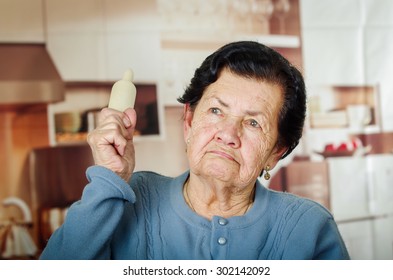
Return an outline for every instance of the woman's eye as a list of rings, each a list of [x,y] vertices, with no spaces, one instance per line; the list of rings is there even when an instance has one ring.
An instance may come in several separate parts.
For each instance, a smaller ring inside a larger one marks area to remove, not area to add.
[[[250,122],[249,123],[252,127],[256,127],[256,128],[260,127],[259,123],[257,121],[253,119],[252,119],[248,121]]]
[[[221,110],[217,108],[211,108],[211,112],[214,114],[220,114],[221,112]]]

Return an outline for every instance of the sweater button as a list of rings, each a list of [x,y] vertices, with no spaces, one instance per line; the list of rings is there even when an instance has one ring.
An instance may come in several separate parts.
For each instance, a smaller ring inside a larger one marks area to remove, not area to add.
[[[227,239],[225,237],[222,237],[218,238],[218,244],[223,245],[225,245],[227,243]]]
[[[224,226],[228,224],[228,221],[226,219],[222,218],[221,217],[218,221],[218,223],[222,226]]]

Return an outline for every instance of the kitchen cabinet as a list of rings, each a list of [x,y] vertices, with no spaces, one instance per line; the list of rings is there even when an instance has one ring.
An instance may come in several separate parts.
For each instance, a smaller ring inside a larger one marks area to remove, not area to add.
[[[374,243],[375,259],[386,260],[393,260],[393,216],[386,216],[381,218],[374,221],[374,236],[375,234]]]
[[[389,154],[381,154],[379,155],[370,155],[363,157],[352,157],[332,158],[328,160],[329,167],[330,197],[331,210],[343,235],[344,240],[348,245],[351,256],[355,259],[391,259],[393,254],[393,207],[392,203],[393,199],[393,155]]]
[[[271,178],[269,188],[279,191],[284,191],[314,200],[326,207],[332,213],[352,259],[392,259],[393,253],[393,154],[373,154],[361,157],[356,156],[346,157],[333,157],[319,162],[303,160],[294,161],[282,168]]]
[[[358,219],[371,216],[369,205],[369,201],[370,195],[368,186],[370,175],[365,159],[361,157],[342,157],[338,158],[332,158],[328,159],[329,167],[330,196],[331,198],[331,209],[337,222],[344,221],[351,219]]]
[[[44,0],[0,0],[0,42],[37,43],[44,43],[45,39],[44,32],[43,2]]]
[[[28,185],[31,196],[31,206],[33,222],[32,232],[39,248],[43,249],[49,237],[48,221],[44,218],[50,209],[63,209],[69,206],[74,202],[80,199],[83,189],[88,182],[85,173],[87,168],[93,165],[94,163],[90,147],[85,144],[71,146],[47,147],[32,149],[28,156],[27,165],[30,180]],[[56,224],[62,223],[60,219]]]
[[[369,206],[370,212],[375,215],[382,216],[388,214],[393,214],[393,154],[386,154],[384,155],[372,155],[365,157],[365,163],[367,167],[368,180],[369,196]]]
[[[371,219],[359,220],[346,223],[338,223],[338,227],[352,259],[357,260],[393,260],[393,216],[385,216],[377,219]]]
[[[329,189],[328,166],[327,161],[313,162],[306,160],[300,160],[298,161],[294,161],[283,167],[272,177],[269,188],[279,191],[283,191],[295,194],[296,195],[310,199],[319,203],[328,209],[330,208]]]
[[[373,222],[369,220],[359,221],[348,223],[339,223],[338,227],[348,251],[351,259],[358,260],[370,260],[374,259],[374,243]]]
[[[354,219],[374,217],[389,214],[393,215],[393,180],[393,155],[389,154],[384,154],[380,155],[371,155],[363,157],[350,157],[332,158],[328,159],[331,203],[331,209],[334,214],[337,221],[344,221]]]
[[[65,81],[107,81],[118,80],[127,68],[133,68],[135,82],[144,83],[153,83],[157,81],[157,67],[159,52],[159,40],[157,19],[154,7],[155,1],[109,1],[99,0],[77,1],[52,0],[46,2],[47,26],[47,40],[48,48],[62,76]]]

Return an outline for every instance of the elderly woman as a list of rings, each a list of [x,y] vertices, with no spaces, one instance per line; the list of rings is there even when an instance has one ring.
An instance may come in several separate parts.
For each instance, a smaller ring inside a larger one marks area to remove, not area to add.
[[[258,179],[262,173],[268,180],[270,170],[296,147],[301,136],[305,117],[305,88],[303,79],[299,71],[277,52],[257,42],[236,42],[224,46],[208,57],[196,71],[191,83],[179,101],[184,104],[184,116],[183,127],[190,170],[173,179],[151,172],[133,172],[135,162],[132,136],[136,121],[136,112],[128,108],[124,113],[109,109],[102,109],[99,127],[89,135],[88,139],[96,164],[87,170],[88,182],[81,199],[70,207],[65,223],[51,237],[42,255],[41,259],[349,259],[348,253],[331,214],[324,208],[315,202],[286,193],[275,192],[262,186]]]

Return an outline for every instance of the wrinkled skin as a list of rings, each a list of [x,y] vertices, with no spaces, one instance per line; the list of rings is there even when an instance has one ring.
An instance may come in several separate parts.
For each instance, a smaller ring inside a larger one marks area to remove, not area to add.
[[[104,108],[100,113],[97,128],[90,133],[87,140],[91,148],[95,164],[103,166],[115,172],[127,182],[130,178],[135,167],[135,153],[133,141],[133,136],[137,119],[135,110],[131,108],[127,109],[124,113],[108,108]]]
[[[194,112],[188,105],[185,106],[184,135],[187,146],[187,153],[191,172],[188,190],[192,206],[198,213],[198,209],[211,209],[211,214],[206,213],[201,215],[211,218],[214,212],[223,216],[230,216],[246,207],[254,190],[255,183],[263,168],[268,165],[273,168],[285,150],[276,148],[278,137],[278,115],[283,102],[281,88],[277,85],[235,75],[228,70],[223,70],[217,81],[209,86],[205,91]]]
[[[280,86],[274,84],[238,76],[224,69],[217,80],[207,88],[195,109],[191,109],[188,104],[184,106],[184,138],[187,143],[187,153],[190,169],[190,176],[185,186],[184,191],[185,200],[196,213],[210,220],[214,215],[226,217],[244,214],[251,207],[256,180],[263,169],[268,164],[272,170],[286,149],[277,147],[278,133],[278,117],[282,102],[282,94]],[[105,108],[100,113],[98,127],[88,135],[88,141],[96,164],[103,166],[113,171],[126,181],[131,178],[135,165],[135,153],[133,141],[133,135],[137,119],[135,110],[130,108],[123,112]]]

